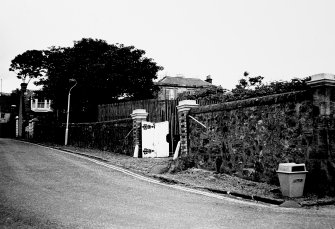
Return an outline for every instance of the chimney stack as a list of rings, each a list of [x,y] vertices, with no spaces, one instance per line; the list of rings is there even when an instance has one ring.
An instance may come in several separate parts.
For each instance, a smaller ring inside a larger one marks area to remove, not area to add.
[[[205,81],[211,84],[212,84],[212,80],[211,75],[207,75],[209,76],[206,76],[206,80]]]

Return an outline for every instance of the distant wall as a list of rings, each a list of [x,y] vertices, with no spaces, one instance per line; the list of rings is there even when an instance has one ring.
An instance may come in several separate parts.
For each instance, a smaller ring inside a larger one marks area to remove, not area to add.
[[[41,117],[41,120],[34,122],[34,127],[30,134],[26,132],[25,137],[32,141],[34,141],[44,143],[64,144],[65,128],[49,119],[42,119]]]
[[[72,145],[81,147],[94,148],[128,155],[132,155],[133,151],[133,144],[132,146],[133,138],[132,131],[133,125],[132,120],[130,117],[129,119],[117,120],[106,122],[93,123],[73,124],[69,125],[69,144]]]
[[[82,147],[99,149],[121,154],[132,155],[133,151],[133,147],[132,143],[133,139],[132,128],[133,123],[131,118],[126,119],[92,123],[69,123],[69,129],[68,144],[70,145]],[[51,143],[60,144],[64,144],[65,136],[65,124],[60,124],[49,122],[49,123],[42,118],[34,123],[34,131],[29,140],[33,141]]]

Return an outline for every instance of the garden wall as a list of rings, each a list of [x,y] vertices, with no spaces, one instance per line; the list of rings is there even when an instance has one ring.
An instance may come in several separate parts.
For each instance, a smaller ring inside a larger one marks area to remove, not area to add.
[[[316,91],[310,90],[269,96],[208,106],[203,106],[191,109],[189,114],[208,128],[205,128],[192,119],[188,118],[188,154],[198,167],[233,174],[254,180],[278,184],[278,180],[276,172],[279,163],[290,162],[305,163],[309,171],[306,181],[307,190],[316,191],[323,194],[335,194],[335,159],[334,155],[335,147],[335,127],[333,115],[323,115],[321,103],[317,101]],[[331,113],[335,114],[335,106],[331,106]]]
[[[112,121],[93,123],[84,123],[70,124],[69,129],[69,145],[91,148],[99,149],[115,153],[119,153],[128,155],[132,155],[133,151],[133,135],[132,133],[133,123],[131,118],[127,119],[117,120]]]
[[[128,155],[132,155],[133,151],[133,136],[132,131],[133,127],[133,123],[131,118],[127,119],[117,120],[112,121],[89,123],[69,123],[69,129],[68,144],[71,145],[81,147],[92,148],[109,151],[115,153],[119,153]],[[33,134],[30,135],[26,134],[30,141],[59,144],[63,145],[65,137],[65,124],[53,123],[50,119],[48,123],[47,121],[41,118],[39,120],[34,122]]]

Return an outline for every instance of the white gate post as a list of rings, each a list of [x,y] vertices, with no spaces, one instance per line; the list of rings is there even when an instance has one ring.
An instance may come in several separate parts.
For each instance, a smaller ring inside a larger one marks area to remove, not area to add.
[[[134,149],[138,148],[138,156],[140,157],[142,156],[141,129],[141,125],[142,121],[146,121],[148,114],[145,109],[136,109],[132,112],[131,116],[133,120],[133,143]]]
[[[19,135],[19,118],[17,115],[15,118],[16,121],[14,122],[16,123],[15,128],[15,136],[18,137]]]

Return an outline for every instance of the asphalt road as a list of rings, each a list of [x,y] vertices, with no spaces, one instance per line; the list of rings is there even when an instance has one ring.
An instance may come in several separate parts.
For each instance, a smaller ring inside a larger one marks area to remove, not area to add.
[[[237,200],[215,195],[211,197],[201,194],[182,190],[177,186],[170,186],[153,183],[110,168],[102,163],[98,164],[90,160],[56,150],[8,139],[0,139],[0,228],[335,228],[335,208],[305,209],[289,209]]]

